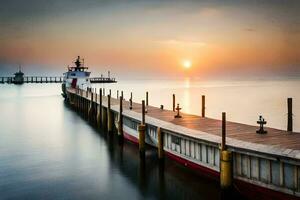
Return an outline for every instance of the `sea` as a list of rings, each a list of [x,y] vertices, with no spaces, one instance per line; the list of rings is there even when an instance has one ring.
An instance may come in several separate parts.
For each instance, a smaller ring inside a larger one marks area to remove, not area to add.
[[[121,145],[113,138],[108,137],[106,133],[95,128],[68,106],[61,95],[61,84],[53,83],[44,84],[34,83],[20,85],[0,84],[0,199],[220,199],[224,197],[217,180],[186,168],[167,158],[164,163],[158,162],[156,149],[147,149],[145,161],[140,159],[137,146],[129,142],[125,142]],[[207,81],[195,80],[186,78],[176,80],[172,79],[148,80],[118,80],[118,83],[108,84],[93,84],[97,91],[101,88],[105,88],[106,95],[111,90],[112,96],[117,97],[117,90],[124,92],[124,98],[129,99],[131,91],[133,95],[133,101],[140,102],[144,99],[147,90],[149,94],[149,104],[155,106],[164,105],[165,109],[172,109],[172,94],[176,95],[176,102],[182,107],[182,112],[200,115],[201,111],[201,96],[206,95],[206,117],[221,119],[221,113],[226,111],[228,120],[257,126],[257,121],[260,115],[264,117],[269,127],[286,130],[287,126],[287,98],[293,98],[293,119],[294,131],[300,132],[300,79],[261,80]],[[232,193],[237,197],[244,198],[237,190],[233,189]]]

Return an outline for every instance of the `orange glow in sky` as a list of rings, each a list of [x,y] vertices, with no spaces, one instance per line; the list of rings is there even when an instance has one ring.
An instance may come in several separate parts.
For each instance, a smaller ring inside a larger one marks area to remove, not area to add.
[[[38,66],[36,70],[49,68],[60,70],[73,61],[79,55],[85,58],[86,63],[92,71],[100,71],[109,69],[113,72],[120,74],[141,74],[167,76],[182,76],[184,70],[189,68],[189,75],[194,77],[215,74],[219,75],[237,73],[241,74],[258,73],[300,73],[300,29],[298,25],[300,21],[298,10],[300,3],[285,3],[284,6],[266,1],[262,3],[245,3],[245,1],[230,3],[183,1],[177,2],[169,1],[148,3],[148,1],[142,1],[131,3],[112,2],[108,3],[94,2],[89,4],[84,1],[76,1],[71,4],[62,0],[59,4],[50,6],[34,1],[34,8],[28,3],[13,6],[22,6],[22,12],[12,6],[3,8],[13,10],[9,11],[0,9],[0,17],[2,21],[0,39],[0,72],[10,69],[4,66],[16,67],[20,63],[25,68],[31,66]]]

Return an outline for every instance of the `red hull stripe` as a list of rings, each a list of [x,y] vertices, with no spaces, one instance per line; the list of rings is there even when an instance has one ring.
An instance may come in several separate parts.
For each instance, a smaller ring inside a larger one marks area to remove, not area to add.
[[[125,132],[124,133],[124,138],[134,143],[138,144],[139,142],[137,138]]]

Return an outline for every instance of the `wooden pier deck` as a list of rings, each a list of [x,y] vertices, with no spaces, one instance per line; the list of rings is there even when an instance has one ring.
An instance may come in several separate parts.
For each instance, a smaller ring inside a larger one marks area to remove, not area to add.
[[[233,146],[241,148],[246,148],[249,150],[253,151],[257,150],[266,153],[275,154],[279,156],[290,156],[294,158],[300,159],[300,133],[294,132],[290,132],[273,128],[266,127],[267,134],[257,134],[256,132],[260,127],[240,123],[227,121],[226,124],[226,139],[229,146]],[[181,113],[182,118],[173,118],[176,113],[171,110],[162,109],[152,106],[147,106],[146,120],[152,118],[160,121],[159,123],[168,124],[168,128],[173,126],[173,130],[185,128],[185,134],[189,135],[192,137],[199,137],[204,136],[205,133],[209,135],[216,136],[217,141],[221,144],[222,121],[217,119],[213,119],[185,113]],[[129,101],[123,99],[123,113],[131,113],[132,115],[141,117],[142,109],[142,104],[133,102],[132,110],[129,109],[130,105]],[[119,111],[119,99],[111,98],[111,104],[112,110]],[[107,107],[107,95],[102,97],[103,106]],[[75,93],[75,89],[68,89],[68,92]],[[88,99],[92,99],[89,93],[87,98]],[[99,103],[99,95],[97,101]]]
[[[110,110],[108,110],[108,97],[103,94],[101,107],[99,94],[93,93],[93,101],[91,91],[86,91],[67,88],[67,99],[74,108],[90,121],[96,120],[97,126],[104,129],[112,124],[111,120],[117,120],[116,128],[118,127],[118,137],[125,138],[134,142],[138,142],[140,151],[143,155],[145,142],[150,145],[158,149],[158,156],[161,160],[163,152],[168,156],[176,161],[197,171],[204,171],[214,176],[220,175],[220,183],[221,187],[227,187],[231,185],[230,177],[234,178],[235,182],[243,192],[248,193],[250,189],[256,198],[257,192],[263,188],[264,199],[266,194],[269,199],[289,199],[300,196],[300,133],[269,128],[265,128],[267,134],[260,134],[256,133],[259,127],[240,123],[227,121],[226,124],[226,137],[222,133],[224,129],[223,122],[225,121],[185,113],[181,113],[182,118],[175,118],[176,112],[151,106],[146,106],[145,123],[143,123],[142,104],[132,102],[132,109],[130,109],[130,101],[122,100],[122,121],[119,117],[120,111],[120,99],[110,98]],[[291,117],[292,110],[290,108],[287,116]],[[287,197],[282,193],[292,195]],[[292,106],[288,102],[289,108]]]

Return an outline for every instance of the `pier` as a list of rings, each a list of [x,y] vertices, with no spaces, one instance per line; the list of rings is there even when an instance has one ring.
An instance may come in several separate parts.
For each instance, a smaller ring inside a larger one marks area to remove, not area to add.
[[[123,93],[115,98],[111,97],[111,93],[105,96],[104,92],[91,89],[85,91],[80,89],[68,88],[67,93],[67,100],[74,109],[80,113],[98,128],[108,130],[109,135],[117,134],[120,141],[127,139],[139,145],[141,158],[145,157],[146,145],[151,146],[158,149],[158,159],[162,159],[167,156],[196,171],[202,171],[220,180],[220,186],[225,189],[237,186],[242,193],[251,193],[255,196],[261,193],[269,198],[275,197],[279,199],[300,197],[300,133],[293,132],[292,125],[292,100],[288,98],[288,122],[287,131],[264,127],[265,122],[262,117],[258,122],[260,126],[254,126],[233,122],[226,121],[226,113],[220,113],[220,119],[212,119],[205,116],[205,96],[202,96],[202,112],[201,116],[193,115],[180,112],[180,105],[176,107],[175,96],[171,97],[173,105],[173,110],[164,110],[163,105],[159,108],[148,105],[148,93],[145,93],[146,101],[138,103],[132,101],[132,93],[128,101],[124,99]],[[135,138],[128,133],[136,134]]]
[[[10,84],[14,84],[33,83],[62,83],[63,81],[63,77],[61,76],[24,76],[23,79],[18,79],[17,81],[15,77],[0,77],[0,84],[6,84],[4,83]],[[109,78],[103,77],[91,77],[93,78],[89,78],[91,83],[114,83],[116,82],[115,78],[113,78],[107,77]]]

